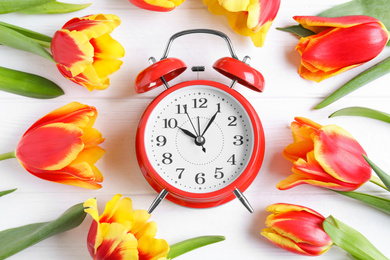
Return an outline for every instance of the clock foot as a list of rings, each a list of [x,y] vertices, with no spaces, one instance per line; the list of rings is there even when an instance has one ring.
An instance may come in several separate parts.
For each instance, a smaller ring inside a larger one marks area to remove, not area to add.
[[[233,192],[234,194],[243,205],[247,208],[250,213],[253,213],[254,211],[252,207],[249,202],[243,194],[237,187]]]
[[[168,191],[164,189],[163,189],[156,198],[155,198],[150,207],[148,210],[148,213],[151,214],[154,210],[162,201],[164,199],[168,193]]]

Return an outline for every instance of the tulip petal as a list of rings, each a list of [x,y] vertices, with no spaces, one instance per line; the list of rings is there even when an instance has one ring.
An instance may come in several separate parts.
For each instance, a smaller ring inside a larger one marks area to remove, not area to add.
[[[100,224],[99,223],[99,216],[96,199],[87,199],[89,200],[85,201],[83,205],[85,209],[83,210],[87,213],[90,214],[93,219],[93,222],[90,228],[87,241],[88,241],[88,251],[89,249],[91,255],[95,255],[97,251],[97,249],[101,244],[103,240],[103,238]]]
[[[283,156],[287,159],[292,162],[294,162],[301,158],[305,158],[307,153],[308,153],[314,149],[314,145],[312,141],[310,140],[306,140],[304,141],[296,142],[289,145],[285,148],[283,152]]]
[[[216,15],[225,15],[229,12],[219,4],[218,0],[203,0],[204,5],[208,6],[208,10],[213,14]]]
[[[122,195],[118,194],[117,193],[110,201],[106,203],[106,205],[105,209],[103,213],[100,217],[100,222],[103,223],[111,223],[116,222],[128,227],[130,222],[133,220],[133,212],[132,201],[128,198],[126,197],[122,199]]]
[[[356,15],[352,16],[331,17],[309,16],[294,16],[293,19],[303,26],[303,27],[312,31],[316,33],[316,34],[321,32],[331,27],[338,28],[346,28],[362,24],[371,23],[378,23],[379,21],[373,17],[360,15]]]
[[[278,233],[271,228],[267,228],[262,230],[261,235],[262,235],[275,245],[283,249],[296,254],[307,255],[309,254],[304,251],[298,245],[291,240],[278,234]]]
[[[134,218],[132,224],[131,231],[136,237],[140,237],[140,235],[138,234],[143,228],[148,221],[151,215],[145,210],[137,210],[133,212],[134,216]]]
[[[365,152],[358,142],[346,131],[340,127],[333,125],[329,125],[322,128],[314,139],[314,151],[315,157],[324,170],[329,174],[338,180],[353,184],[361,185],[370,179],[371,175],[371,170],[368,164],[362,157]],[[343,163],[348,160],[348,164]]]
[[[221,6],[230,12],[235,12],[246,11],[250,3],[250,0],[243,0],[239,1],[233,0],[218,0],[219,5]]]
[[[142,236],[138,241],[138,245],[139,259],[142,260],[158,260],[159,258],[167,256],[169,249],[169,245],[166,240],[162,239],[157,239],[153,237],[149,236]]]
[[[62,123],[66,123],[78,125],[80,128],[87,127],[91,127],[94,123],[96,119],[97,115],[96,108],[76,102],[72,102],[68,104],[51,112],[40,119],[33,124],[26,132],[27,133],[33,129],[46,124],[61,122]]]
[[[138,243],[136,239],[132,233],[127,233],[125,227],[118,223],[110,223],[112,224],[105,223],[101,223],[101,225],[103,240],[96,253],[96,259],[116,259],[121,260],[127,259],[132,260],[130,259],[138,260],[138,252],[137,247]]]
[[[83,150],[84,146],[81,139],[82,134],[82,130],[78,127],[74,125],[61,123],[55,123],[40,127],[26,134],[19,143],[16,150],[16,156],[22,165],[29,165],[30,168],[34,168],[46,170],[58,170],[63,168],[75,159],[79,153]]]

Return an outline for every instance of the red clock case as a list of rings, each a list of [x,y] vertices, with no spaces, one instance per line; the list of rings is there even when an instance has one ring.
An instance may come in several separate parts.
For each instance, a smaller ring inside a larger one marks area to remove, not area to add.
[[[238,92],[220,83],[206,80],[195,80],[180,83],[167,89],[152,101],[145,111],[139,123],[136,136],[136,153],[138,162],[142,173],[150,185],[159,193],[164,189],[168,192],[167,199],[182,206],[197,208],[205,208],[217,206],[225,203],[235,198],[233,191],[238,188],[242,193],[246,190],[256,177],[261,167],[264,155],[265,141],[263,128],[260,120],[256,112],[250,103]],[[254,143],[253,152],[247,166],[243,172],[234,182],[222,189],[217,191],[205,193],[193,193],[180,190],[166,182],[153,167],[150,162],[146,153],[145,146],[145,127],[151,113],[155,108],[158,103],[171,93],[179,89],[194,85],[206,85],[220,89],[228,93],[238,100],[247,112],[253,125],[254,137]]]

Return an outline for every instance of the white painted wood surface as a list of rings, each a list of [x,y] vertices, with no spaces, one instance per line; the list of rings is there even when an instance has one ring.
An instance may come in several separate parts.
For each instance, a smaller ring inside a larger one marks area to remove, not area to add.
[[[266,80],[266,89],[261,95],[238,85],[236,89],[244,95],[256,109],[263,123],[266,137],[266,151],[264,163],[257,178],[245,193],[255,211],[250,215],[238,200],[210,209],[189,209],[164,201],[153,213],[151,219],[158,223],[158,238],[164,238],[171,244],[200,235],[226,235],[226,241],[196,250],[177,259],[193,260],[198,259],[305,259],[275,247],[260,235],[266,216],[265,208],[271,204],[281,202],[306,205],[326,216],[331,214],[363,233],[377,248],[390,258],[388,242],[390,220],[389,216],[360,203],[324,189],[302,185],[286,191],[280,191],[275,188],[276,183],[290,174],[291,163],[282,157],[282,149],[292,141],[289,125],[295,116],[303,116],[323,124],[336,124],[346,129],[359,141],[373,161],[386,171],[390,173],[390,139],[389,135],[390,125],[370,119],[351,117],[327,118],[331,113],[341,108],[358,105],[390,112],[390,92],[388,88],[388,75],[375,81],[326,108],[316,111],[311,109],[325,97],[355,75],[389,55],[390,51],[387,47],[381,55],[367,64],[317,84],[303,79],[297,74],[300,58],[294,48],[299,40],[290,34],[274,29],[294,24],[293,15],[314,15],[334,5],[347,2],[343,0],[313,1],[309,0],[282,1],[279,13],[268,35],[263,49],[254,47],[249,39],[235,34],[229,27],[225,18],[212,15],[200,0],[188,0],[177,9],[169,13],[159,13],[142,10],[133,6],[126,0],[94,0],[92,6],[76,13],[53,15],[34,15],[12,14],[1,15],[1,20],[52,36],[65,22],[74,17],[95,13],[111,13],[119,16],[123,23],[111,34],[127,49],[123,67],[111,76],[111,85],[107,90],[90,92],[62,77],[53,64],[43,58],[0,45],[0,66],[42,75],[58,83],[66,92],[65,96],[50,100],[35,100],[0,91],[0,153],[12,151],[27,128],[39,118],[55,109],[73,101],[95,106],[99,113],[96,125],[106,139],[102,146],[107,152],[97,164],[105,178],[102,189],[95,191],[44,181],[29,174],[15,159],[0,162],[0,190],[19,188],[15,193],[0,198],[0,230],[36,222],[48,221],[54,219],[71,206],[96,196],[100,210],[113,195],[120,193],[131,198],[135,209],[147,209],[156,195],[141,174],[136,160],[134,142],[137,124],[146,106],[161,92],[161,88],[142,94],[136,94],[133,84],[136,75],[150,64],[146,61],[151,55],[160,58],[170,36],[179,31],[196,28],[208,28],[222,31],[230,37],[239,58],[248,55],[252,57],[251,65],[263,73]],[[86,237],[92,219],[88,216],[80,227],[48,239],[10,258],[15,260],[28,259],[90,259],[86,246]],[[207,70],[198,76],[228,84],[228,80],[213,70],[211,66],[218,58],[229,55],[223,41],[211,36],[183,37],[175,42],[170,55],[182,59],[190,67],[194,65],[205,65]],[[353,259],[337,247],[332,249],[316,259]],[[370,184],[366,184],[359,190],[390,198],[389,194],[382,191]],[[195,79],[197,75],[189,70],[173,82]],[[73,3],[88,2],[79,0],[68,0]]]

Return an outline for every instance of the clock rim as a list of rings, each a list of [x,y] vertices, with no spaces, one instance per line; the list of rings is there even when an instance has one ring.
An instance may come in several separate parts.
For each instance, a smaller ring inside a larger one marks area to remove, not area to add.
[[[177,204],[188,207],[195,208],[207,208],[217,206],[229,202],[235,198],[233,191],[237,188],[243,193],[255,179],[259,172],[263,161],[265,149],[265,140],[263,127],[257,113],[248,100],[235,90],[221,83],[207,80],[193,80],[182,82],[169,88],[161,93],[148,105],[143,114],[138,125],[135,144],[137,160],[142,173],[149,184],[159,193],[164,189],[168,191],[167,199]],[[152,112],[163,98],[175,91],[193,85],[204,85],[220,89],[231,95],[243,106],[249,117],[253,127],[254,135],[253,153],[246,167],[240,175],[233,182],[219,190],[205,193],[194,193],[181,190],[173,186],[164,180],[151,164],[146,154],[145,143],[145,127]]]

